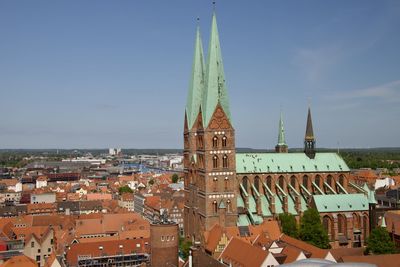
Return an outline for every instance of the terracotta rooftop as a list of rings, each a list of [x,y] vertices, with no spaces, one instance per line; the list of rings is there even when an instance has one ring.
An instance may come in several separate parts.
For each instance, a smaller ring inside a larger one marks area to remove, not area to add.
[[[303,241],[296,239],[284,234],[280,237],[280,240],[303,251],[308,252],[310,253],[312,258],[317,258],[324,259],[327,255],[329,252],[329,250],[324,250]]]
[[[78,256],[85,256],[89,255],[92,257],[98,257],[105,254],[110,255],[117,255],[121,253],[127,254],[134,253],[149,253],[149,245],[145,245],[150,241],[147,239],[131,239],[129,240],[123,240],[109,241],[75,244],[71,245],[70,250],[67,251],[67,262],[69,266],[76,266],[78,262]]]
[[[234,266],[250,267],[257,266],[261,266],[264,261],[268,255],[268,252],[261,249],[253,246],[237,238],[232,238],[218,259],[222,259],[225,263],[230,264]]]
[[[379,267],[397,267],[399,266],[400,258],[400,254],[385,254],[383,255],[377,255],[357,256],[343,256],[341,262],[349,263],[353,262],[364,263],[369,263],[374,264]]]
[[[37,263],[32,259],[24,255],[19,255],[21,256],[16,256],[11,258],[0,266],[1,267],[37,267]]]

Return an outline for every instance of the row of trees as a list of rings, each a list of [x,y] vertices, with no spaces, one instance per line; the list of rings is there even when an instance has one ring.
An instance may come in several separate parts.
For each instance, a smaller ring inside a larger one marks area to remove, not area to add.
[[[322,225],[318,211],[315,209],[307,209],[304,213],[301,219],[299,227],[298,226],[295,218],[292,214],[284,213],[279,215],[279,220],[280,220],[283,233],[284,233],[292,237],[297,238],[313,245],[317,247],[325,249],[330,247],[328,235]]]
[[[374,169],[381,168],[386,168],[390,171],[396,168],[400,168],[400,152],[396,151],[367,151],[362,150],[360,151],[348,151],[340,153],[343,158],[346,162],[350,168],[354,169],[365,168],[370,168]]]
[[[325,249],[330,248],[328,235],[322,224],[318,211],[315,209],[307,209],[304,213],[300,221],[300,225],[298,226],[294,215],[286,213],[280,214],[279,218],[282,228],[282,232],[292,237],[297,238],[320,248]],[[396,253],[395,245],[386,229],[381,227],[376,227],[371,233],[367,241],[366,254],[372,253],[375,254],[389,254]]]

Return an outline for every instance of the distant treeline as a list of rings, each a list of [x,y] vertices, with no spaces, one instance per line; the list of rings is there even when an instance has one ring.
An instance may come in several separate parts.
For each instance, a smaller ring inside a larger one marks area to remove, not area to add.
[[[370,148],[366,149],[340,149],[339,153],[343,158],[351,169],[366,168],[370,168],[374,169],[381,168],[386,168],[390,171],[396,168],[400,168],[400,148]],[[60,160],[67,157],[76,156],[82,156],[89,153],[95,156],[103,154],[108,154],[108,149],[0,149],[0,167],[22,167],[31,161],[27,160],[23,159],[32,156],[37,157],[42,156],[46,158],[46,160]],[[154,155],[177,154],[182,153],[182,149],[123,149],[123,153],[126,155],[138,155],[143,154]],[[252,153],[273,152],[273,150],[244,148],[237,148],[237,152],[246,153]],[[337,149],[329,149],[321,148],[317,151],[324,152],[338,152]],[[289,150],[289,152],[300,152],[303,150],[294,148]]]

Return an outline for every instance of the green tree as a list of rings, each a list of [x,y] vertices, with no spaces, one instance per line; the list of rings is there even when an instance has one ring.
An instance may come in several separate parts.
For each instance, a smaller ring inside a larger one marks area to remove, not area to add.
[[[186,260],[187,259],[189,255],[189,251],[192,244],[191,242],[182,237],[180,237],[179,240],[179,253],[182,258],[182,259]]]
[[[119,194],[128,193],[133,193],[132,189],[128,186],[126,185],[124,186],[119,188]]]
[[[287,213],[281,213],[283,214],[279,214],[279,220],[282,228],[282,232],[292,237],[297,238],[298,236],[298,232],[297,223],[294,215]]]
[[[304,213],[301,219],[299,234],[300,239],[306,242],[323,249],[330,248],[328,235],[323,227],[318,211],[315,209],[307,209]]]
[[[389,254],[396,253],[396,250],[394,242],[391,239],[386,229],[382,227],[377,227],[371,231],[371,233],[368,239],[367,240],[367,247],[366,249],[367,253],[371,252],[374,254]]]
[[[176,174],[173,174],[171,178],[173,183],[177,183],[179,179],[179,178],[178,174],[174,173]]]
[[[153,185],[155,183],[153,179],[151,179],[148,183],[151,185]]]

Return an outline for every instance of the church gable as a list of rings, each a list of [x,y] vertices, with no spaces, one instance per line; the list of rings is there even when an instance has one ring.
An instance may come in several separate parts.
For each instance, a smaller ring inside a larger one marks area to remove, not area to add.
[[[209,129],[214,130],[219,130],[232,129],[232,126],[229,119],[225,113],[223,109],[219,103],[216,107],[214,112],[210,120],[210,122],[208,126]]]

